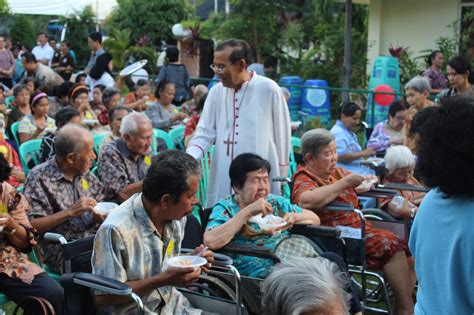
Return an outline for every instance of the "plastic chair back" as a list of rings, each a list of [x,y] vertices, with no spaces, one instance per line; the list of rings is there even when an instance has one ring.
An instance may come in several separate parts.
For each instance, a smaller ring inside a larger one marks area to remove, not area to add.
[[[169,135],[171,138],[176,148],[180,150],[184,150],[184,135],[185,127],[184,125],[173,128],[169,131]]]
[[[166,145],[167,149],[174,149],[175,147],[174,143],[169,134],[165,131],[160,129],[155,128],[153,129],[152,150],[154,155],[158,155],[158,139],[161,139]]]
[[[289,167],[289,172],[288,176],[291,178],[294,173],[296,172],[297,166],[297,162],[296,162],[294,153],[296,148],[299,152],[301,149],[301,139],[297,137],[292,137],[291,140],[290,160]]]
[[[19,134],[18,132],[19,130],[20,121],[17,121],[11,125],[11,132],[17,145],[17,147],[20,147]]]
[[[20,145],[19,149],[19,153],[21,162],[25,175],[27,175],[33,166],[40,164],[39,158],[42,140],[40,139],[33,139],[28,141],[27,141]]]
[[[100,146],[103,141],[109,136],[109,133],[103,133],[101,134],[97,134],[93,136],[93,148],[96,155],[98,157],[100,153]]]
[[[214,153],[214,148],[215,150],[214,144],[203,157],[200,161],[201,167],[201,173],[199,181],[198,194],[198,198],[199,202],[203,205],[206,205],[207,197],[207,190],[209,178],[209,174],[211,165],[211,160]]]

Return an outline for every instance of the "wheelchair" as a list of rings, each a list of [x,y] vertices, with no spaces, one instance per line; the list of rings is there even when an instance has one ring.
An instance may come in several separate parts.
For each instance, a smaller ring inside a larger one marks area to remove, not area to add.
[[[85,272],[77,272],[84,269],[84,258],[89,258],[93,250],[94,236],[69,242],[62,235],[55,233],[45,233],[44,238],[49,242],[61,244],[61,249],[64,259],[64,267],[65,273],[59,278],[65,292],[65,308],[68,315],[97,314],[93,290],[98,290],[109,294],[129,297],[135,303],[139,314],[144,314],[144,305],[139,296],[133,292],[129,286],[117,280]],[[217,270],[224,271],[231,276],[235,290],[225,290],[225,284],[220,283],[218,279],[213,279],[207,275],[203,274],[201,284],[192,284],[186,288],[178,289],[191,303],[195,308],[214,313],[226,313],[233,309],[237,315],[244,314],[243,308],[240,302],[240,275],[232,264],[232,259],[224,255],[217,254],[211,270]],[[214,287],[220,287],[221,291],[214,290],[203,284],[207,282],[215,283]],[[225,297],[233,297],[232,301],[217,297],[222,295],[221,290],[228,293]],[[192,250],[182,249],[183,254]]]
[[[340,236],[341,231],[337,228],[311,225],[301,225],[297,224],[289,231],[291,235],[287,238],[282,239],[273,249],[261,246],[228,244],[217,252],[229,255],[238,255],[251,256],[271,260],[275,264],[285,260],[295,253],[294,248],[298,246],[299,254],[304,253],[306,257],[311,257],[324,256],[328,249],[326,244],[331,244],[332,248],[329,250],[336,253],[344,259],[346,251],[345,246],[345,242]],[[261,314],[262,310],[261,305],[261,296],[260,285],[263,279],[246,276],[241,276],[241,288],[236,288],[232,283],[231,275],[223,271],[212,270],[208,275],[214,279],[218,279],[220,284],[224,284],[231,292],[236,289],[241,291],[242,302],[247,313],[252,314]],[[203,242],[203,235],[212,209],[205,209],[199,204],[198,218],[189,218],[186,228],[183,246],[194,248]],[[215,291],[224,291],[211,282],[206,282]],[[233,295],[226,298],[232,299]]]

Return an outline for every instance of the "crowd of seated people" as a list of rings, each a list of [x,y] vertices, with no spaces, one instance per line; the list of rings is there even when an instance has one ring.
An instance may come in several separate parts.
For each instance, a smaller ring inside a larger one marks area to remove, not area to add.
[[[161,151],[157,158],[152,153],[153,129],[169,130],[187,123],[186,142],[191,138],[206,100],[207,88],[199,84],[181,107],[176,106],[186,100],[176,96],[176,85],[162,77],[156,89],[146,80],[138,80],[123,99],[120,90],[123,78],[113,79],[111,55],[102,50],[100,34],[92,33],[89,39],[93,51],[85,74],[79,75],[70,72],[72,66],[58,64],[51,68],[32,52],[23,52],[19,59],[25,70],[25,78],[16,81],[10,92],[13,99],[7,110],[0,107],[8,140],[0,135],[0,175],[2,200],[0,204],[0,290],[17,303],[26,295],[42,296],[49,300],[58,314],[64,314],[62,289],[41,267],[31,262],[25,253],[37,244],[35,238],[47,232],[57,232],[72,240],[95,236],[94,253],[79,262],[82,270],[116,279],[129,285],[144,300],[147,311],[165,313],[198,312],[175,288],[192,283],[210,267],[180,269],[166,266],[166,259],[180,252],[186,222],[197,196],[200,164],[182,151]],[[356,134],[363,116],[363,108],[352,101],[341,105],[339,118],[331,130],[310,130],[302,136],[303,162],[293,176],[292,201],[269,193],[271,171],[269,162],[254,153],[243,153],[235,157],[228,171],[234,193],[214,204],[204,235],[204,244],[194,250],[199,253],[206,246],[210,249],[203,253],[209,263],[213,262],[212,250],[218,251],[229,244],[248,244],[272,248],[290,234],[289,229],[296,224],[360,227],[360,218],[353,213],[328,211],[323,208],[333,201],[343,201],[359,209],[360,203],[355,190],[364,180],[372,179],[374,171],[359,162],[385,150],[386,175],[381,183],[400,183],[420,186],[426,184],[417,172],[417,142],[426,150],[422,137],[436,133],[429,126],[434,116],[445,117],[450,114],[443,111],[443,102],[456,102],[454,94],[470,95],[470,68],[460,59],[452,59],[448,76],[455,90],[438,104],[429,100],[430,82],[422,77],[414,77],[405,86],[406,99],[390,104],[387,120],[377,125],[366,147],[360,145]],[[363,309],[350,282],[346,263],[335,254],[325,253],[318,258],[310,250],[304,258],[285,260],[279,265],[270,260],[240,255],[234,257],[234,264],[243,275],[265,279],[262,285],[264,313],[279,314],[284,307],[295,307],[287,312],[360,313]],[[367,222],[365,240],[368,268],[383,271],[395,295],[394,314],[411,314],[414,308],[413,293],[415,285],[414,261],[405,241],[389,231],[374,228]],[[380,207],[396,217],[413,221],[423,209],[425,193],[398,190],[404,201],[398,204],[391,197],[378,200]],[[40,164],[30,170],[26,180],[18,154],[18,146],[34,139],[42,140],[39,156]],[[43,261],[52,271],[62,273],[64,264],[60,247],[39,237],[37,248]],[[133,307],[130,301],[97,293],[96,302],[105,314],[129,313]],[[259,214],[280,216],[286,223],[281,229],[265,231],[254,220]],[[420,240],[427,232],[422,223],[416,223],[417,237],[411,242],[414,256],[427,252]],[[96,211],[96,204],[103,201],[114,201],[120,206],[107,216]],[[424,282],[422,299],[432,293],[427,287],[431,280],[419,265]],[[92,136],[106,134],[97,150]],[[300,307],[289,303],[301,295]],[[59,54],[70,54],[65,42]],[[321,298],[308,300],[308,291]],[[445,190],[448,195],[471,195]],[[25,309],[26,314],[36,314],[36,309]],[[462,153],[459,159],[469,159],[469,153]],[[428,302],[422,300],[418,308],[425,308]],[[298,283],[292,290],[288,285]],[[464,152],[458,148],[452,152]]]

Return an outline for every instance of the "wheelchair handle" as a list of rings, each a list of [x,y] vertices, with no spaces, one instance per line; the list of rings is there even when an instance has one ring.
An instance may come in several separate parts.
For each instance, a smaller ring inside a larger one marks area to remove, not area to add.
[[[354,211],[354,207],[353,205],[349,203],[337,202],[332,202],[326,205],[327,206],[322,207],[323,210],[334,211],[339,211],[352,212]]]
[[[63,245],[68,243],[68,242],[64,237],[63,235],[56,233],[48,232],[43,235],[44,240],[48,241],[48,242],[61,244]]]

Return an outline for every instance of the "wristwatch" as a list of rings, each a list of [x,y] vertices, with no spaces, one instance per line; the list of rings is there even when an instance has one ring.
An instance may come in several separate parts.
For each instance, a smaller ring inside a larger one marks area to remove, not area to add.
[[[414,218],[417,212],[417,207],[413,207],[412,209],[411,207],[410,216],[412,218]]]

